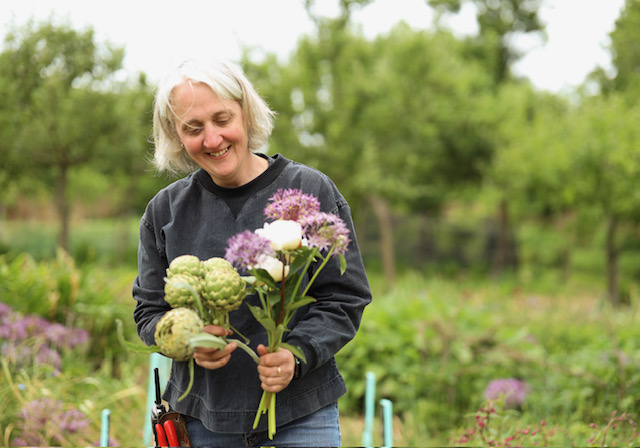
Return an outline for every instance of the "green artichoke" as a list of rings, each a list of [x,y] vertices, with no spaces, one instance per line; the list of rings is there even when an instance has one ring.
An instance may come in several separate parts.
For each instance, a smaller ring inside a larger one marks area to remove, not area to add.
[[[189,341],[192,337],[203,332],[204,323],[195,311],[185,308],[174,308],[166,313],[159,321],[156,327],[155,334],[155,340],[159,350],[162,354],[177,361],[186,361],[192,358],[195,349]]]
[[[223,258],[217,257],[212,257],[202,262],[203,268],[203,275],[208,270],[218,268],[236,270],[230,262]]]
[[[217,312],[229,312],[238,308],[247,295],[246,284],[237,271],[238,270],[210,266],[205,272],[203,285],[202,296],[207,306]]]
[[[197,277],[202,277],[203,273],[203,265],[200,259],[193,255],[181,255],[172,260],[167,271],[167,277],[170,278],[175,275],[182,274],[188,274]]]
[[[203,281],[201,277],[197,277],[189,274],[176,274],[166,279],[164,290],[165,292],[165,299],[172,308],[185,307],[193,309],[197,309],[196,301],[200,300],[200,296],[202,289],[202,285]]]

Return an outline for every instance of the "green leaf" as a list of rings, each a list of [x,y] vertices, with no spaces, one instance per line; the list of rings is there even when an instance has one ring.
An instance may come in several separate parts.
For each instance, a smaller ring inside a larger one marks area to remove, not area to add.
[[[345,272],[347,268],[347,265],[346,260],[343,254],[338,254],[338,256],[340,263],[340,273],[342,276]]]
[[[270,306],[272,307],[276,305],[280,304],[281,300],[280,292],[279,291],[277,292],[273,292],[269,294],[268,295],[268,301]],[[285,289],[285,294],[286,292],[286,287]]]
[[[309,259],[310,258],[315,259],[316,248],[311,249],[307,247],[303,247],[293,253],[294,258],[290,265],[290,273],[297,272],[304,267],[305,267]]]
[[[265,311],[261,308],[257,306],[248,305],[248,306],[254,317],[267,331],[275,331],[276,329],[275,323]]]
[[[252,286],[254,285],[256,281],[256,277],[254,276],[241,276],[241,279],[245,281],[248,285]]]
[[[135,344],[125,340],[123,332],[123,324],[120,319],[116,319],[117,333],[118,339],[122,346],[129,351],[136,353],[154,353],[159,352],[159,348],[155,345],[147,346],[139,344]]]
[[[284,342],[280,342],[279,346],[288,350],[294,354],[299,359],[306,364],[306,358],[304,354],[300,348],[296,346],[294,346]]]
[[[266,270],[262,269],[253,269],[252,271],[259,283],[263,283],[267,285],[269,288],[273,289],[277,289],[277,285],[276,283],[271,276]]]
[[[212,334],[203,332],[197,335],[192,336],[189,340],[189,345],[192,347],[215,348],[220,349],[224,349],[228,343],[226,340],[221,337],[213,335]]]
[[[286,306],[285,310],[286,312],[290,312],[296,309],[300,308],[316,301],[317,300],[311,297],[307,296],[299,299],[293,302]]]
[[[194,367],[195,361],[194,359],[190,359],[189,361],[188,359],[189,373],[190,377],[189,382],[187,388],[183,394],[178,398],[178,401],[182,401],[189,393],[193,385],[194,379]]]

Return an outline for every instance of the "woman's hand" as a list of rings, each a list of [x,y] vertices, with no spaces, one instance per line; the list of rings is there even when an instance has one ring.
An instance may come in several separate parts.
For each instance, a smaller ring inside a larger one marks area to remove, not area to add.
[[[198,365],[204,368],[212,370],[220,368],[226,365],[229,361],[232,353],[237,347],[237,343],[231,342],[222,350],[211,348],[207,348],[197,347],[193,356]],[[208,325],[204,327],[204,331],[212,335],[225,337],[230,335],[233,332],[222,327],[213,325]]]
[[[260,361],[257,367],[262,389],[267,392],[276,393],[281,391],[287,387],[293,378],[295,370],[295,360],[294,356],[290,351],[280,347],[277,352],[270,353],[265,345],[260,344],[257,348],[257,353],[260,357]]]

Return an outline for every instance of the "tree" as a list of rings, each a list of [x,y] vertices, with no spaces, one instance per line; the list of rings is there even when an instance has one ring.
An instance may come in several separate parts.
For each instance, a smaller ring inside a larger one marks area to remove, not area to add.
[[[584,98],[581,104],[573,107],[554,98],[537,99],[534,115],[530,120],[525,138],[511,139],[511,143],[500,155],[493,166],[493,177],[509,186],[509,200],[525,204],[539,216],[561,217],[569,213],[574,215],[577,223],[590,223],[583,232],[588,234],[589,241],[594,241],[598,225],[590,224],[601,222],[605,229],[604,254],[606,273],[607,294],[612,304],[620,304],[619,256],[624,248],[620,237],[626,233],[630,235],[640,219],[640,196],[637,191],[636,179],[640,178],[640,151],[636,148],[640,137],[637,123],[640,118],[640,108],[636,105],[628,105],[622,95],[612,93],[608,95]]]
[[[464,1],[468,1],[474,5],[477,12],[476,16],[479,27],[479,36],[470,39],[471,47],[480,59],[489,64],[497,84],[504,82],[511,76],[511,67],[522,55],[512,44],[512,37],[517,33],[537,33],[545,30],[538,15],[542,0],[426,0],[428,4],[436,9],[439,16],[445,13],[458,13]]]
[[[629,93],[634,92],[633,97],[636,101],[640,94],[640,45],[638,45],[640,38],[640,0],[626,0],[624,9],[616,22],[614,30],[610,33],[611,39],[612,62],[616,70],[616,74],[614,80],[614,89],[618,91],[624,91]]]
[[[540,33],[544,31],[544,27],[540,20],[538,13],[542,0],[427,0],[428,4],[436,9],[440,15],[447,13],[456,13],[460,11],[462,4],[466,1],[473,4],[477,11],[476,16],[479,27],[479,35],[467,39],[469,55],[486,64],[493,77],[496,89],[505,83],[513,81],[511,69],[513,64],[523,55],[513,46],[513,37],[519,33]],[[496,217],[497,229],[497,242],[492,261],[494,274],[501,272],[507,263],[509,248],[514,246],[508,202],[503,198],[499,203]],[[503,148],[495,147],[494,152],[498,152]]]
[[[491,90],[491,79],[478,63],[463,61],[460,43],[449,33],[417,32],[399,24],[389,35],[370,41],[333,21],[320,23],[316,35],[302,39],[288,66],[279,66],[272,57],[261,64],[245,64],[252,77],[259,80],[258,86],[278,113],[278,123],[271,142],[271,150],[282,151],[327,173],[336,181],[356,210],[365,205],[373,211],[380,229],[381,255],[388,284],[392,285],[395,274],[393,230],[391,212],[392,208],[435,213],[455,189],[480,180],[482,171],[490,156],[492,124],[486,121],[483,107]]]
[[[34,182],[41,182],[54,190],[60,221],[59,245],[68,251],[70,208],[68,182],[70,170],[104,156],[112,145],[111,139],[118,127],[118,119],[115,113],[117,96],[108,91],[109,83],[121,65],[124,50],[97,45],[91,29],[81,32],[71,29],[69,25],[59,25],[49,22],[38,25],[30,22],[24,27],[10,31],[5,38],[4,48],[0,56],[0,88],[3,99],[1,116],[4,126],[10,124],[9,138],[0,147],[3,158],[10,161],[14,176],[27,176]]]

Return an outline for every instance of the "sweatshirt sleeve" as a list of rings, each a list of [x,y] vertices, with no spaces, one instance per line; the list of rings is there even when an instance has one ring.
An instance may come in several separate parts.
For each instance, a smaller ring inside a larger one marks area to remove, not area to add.
[[[164,301],[164,279],[168,265],[167,258],[162,246],[160,237],[145,213],[140,222],[140,232],[138,252],[138,274],[133,284],[133,298],[137,301],[133,316],[137,326],[137,331],[142,341],[148,345],[155,344],[154,334],[157,322],[171,307]]]

